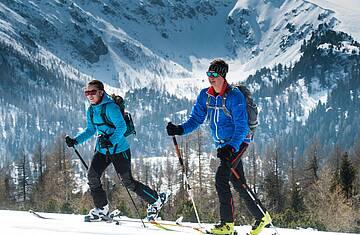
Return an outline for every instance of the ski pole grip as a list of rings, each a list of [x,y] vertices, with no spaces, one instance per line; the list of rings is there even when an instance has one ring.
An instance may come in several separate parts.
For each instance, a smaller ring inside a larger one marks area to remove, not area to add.
[[[178,156],[180,164],[183,166],[184,166],[183,160],[181,156],[180,150],[175,136],[173,136],[173,142],[175,146],[177,156]]]

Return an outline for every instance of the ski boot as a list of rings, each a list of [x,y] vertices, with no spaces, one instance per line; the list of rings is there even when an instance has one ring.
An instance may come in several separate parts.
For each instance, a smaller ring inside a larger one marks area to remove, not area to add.
[[[255,222],[252,226],[252,230],[247,234],[249,235],[257,235],[268,225],[272,222],[272,220],[268,212],[266,212],[265,216],[260,220],[255,221]]]
[[[109,207],[110,206],[106,205],[102,208],[98,208],[96,207],[90,210],[89,214],[85,216],[84,220],[86,221],[84,222],[90,222],[97,221],[108,220],[109,216],[108,218],[109,211]]]
[[[152,204],[148,206],[147,211],[147,215],[146,219],[149,221],[154,221],[157,219],[159,212],[165,203],[167,202],[170,195],[170,193],[168,193],[162,192],[161,194],[160,192],[158,199]]]
[[[214,225],[214,227],[209,231],[206,232],[212,234],[217,235],[235,235],[236,233],[234,229],[234,223],[232,222],[227,222],[229,223],[224,222],[220,222],[219,224]]]
[[[118,209],[113,210],[111,213],[109,213],[108,217],[112,219],[115,217],[119,217],[123,215],[123,213]]]

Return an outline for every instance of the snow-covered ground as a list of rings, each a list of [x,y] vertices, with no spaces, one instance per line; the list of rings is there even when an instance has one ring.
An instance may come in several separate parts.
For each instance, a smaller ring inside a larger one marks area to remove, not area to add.
[[[167,231],[161,230],[149,224],[144,229],[140,222],[122,222],[118,226],[114,223],[97,222],[89,223],[83,222],[83,216],[79,215],[40,213],[42,215],[53,219],[41,219],[34,216],[26,211],[18,211],[0,210],[1,234],[10,234],[14,235],[23,234],[39,235],[58,234],[65,234],[69,235],[74,234],[116,234],[127,235],[140,234],[155,235],[190,234],[201,234],[201,233],[190,228],[173,226],[167,228],[177,231]],[[278,233],[281,235],[340,235],[346,233],[321,232],[310,229],[296,229],[298,230],[277,228]],[[243,235],[250,230],[250,226],[238,226],[236,229],[239,235]],[[269,235],[274,234],[275,230],[271,228],[267,228],[260,235]],[[183,223],[186,225],[197,226],[197,224]],[[205,223],[204,227],[208,228],[212,226]]]

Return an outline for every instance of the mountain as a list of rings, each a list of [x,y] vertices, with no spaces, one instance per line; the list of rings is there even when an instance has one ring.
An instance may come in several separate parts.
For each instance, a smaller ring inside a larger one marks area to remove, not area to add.
[[[350,148],[360,138],[357,123],[359,123],[358,109],[360,94],[359,86],[360,72],[360,43],[356,41],[346,33],[334,31],[327,24],[319,26],[309,40],[304,40],[300,50],[301,54],[299,61],[290,66],[279,64],[271,68],[264,68],[248,78],[247,83],[253,90],[255,99],[259,102],[261,109],[260,124],[260,140],[268,140],[268,142],[279,142],[286,154],[296,148],[300,155],[314,140],[319,140],[325,151],[329,151],[338,145],[345,149]]]
[[[341,25],[332,8],[320,7],[308,1],[293,0],[201,1],[179,1],[157,0],[146,1],[96,0],[51,0],[47,1],[3,0],[0,4],[0,60],[1,74],[0,89],[1,93],[0,116],[1,123],[0,130],[2,140],[0,144],[1,162],[13,159],[22,148],[30,154],[38,142],[45,146],[53,142],[56,136],[67,134],[75,135],[77,129],[85,126],[84,113],[87,105],[81,89],[87,81],[93,78],[105,81],[107,91],[121,94],[132,101],[127,101],[129,109],[134,114],[136,125],[141,131],[138,138],[130,140],[145,146],[134,145],[134,151],[145,155],[162,154],[169,142],[168,138],[164,138],[164,127],[167,121],[181,121],[177,116],[186,116],[181,111],[189,112],[192,102],[184,98],[194,99],[200,88],[208,86],[204,72],[213,57],[222,57],[229,61],[230,69],[228,76],[230,83],[246,79],[249,75],[256,76],[256,71],[280,65],[290,68],[303,56],[300,48],[319,26],[325,23],[330,30]],[[261,127],[259,136],[262,141],[274,135],[280,128],[272,127],[269,122],[277,123],[273,114],[264,113],[262,122],[271,127]],[[309,113],[316,105],[297,105],[295,100],[293,109],[299,109],[299,116],[305,122]],[[145,105],[140,103],[144,100],[157,97],[160,104]],[[153,116],[151,125],[143,126],[148,116]],[[261,98],[260,94],[270,87],[264,87],[254,96]],[[169,108],[169,102],[178,104],[176,109]],[[266,107],[267,103],[259,100],[260,106]],[[88,145],[83,148],[89,152],[93,148]],[[317,93],[326,93],[327,87]],[[286,90],[280,88],[279,95]],[[285,78],[284,81],[297,82]],[[153,112],[161,109],[161,114]],[[158,141],[150,141],[156,136]],[[171,110],[179,115],[173,116]],[[145,87],[151,89],[144,92]],[[137,94],[136,98],[130,94]]]
[[[112,86],[125,90],[142,87],[152,84],[164,84],[165,81],[196,76],[201,71],[201,78],[205,68],[199,68],[207,65],[208,61],[201,62],[202,58],[224,57],[234,61],[234,65],[242,64],[245,72],[278,61],[295,59],[294,49],[298,48],[300,42],[322,23],[333,25],[337,22],[332,12],[307,2],[295,0],[247,1],[149,1],[127,1],[65,0],[37,1],[5,0],[1,5],[1,40],[9,44],[16,42],[29,48],[35,49],[35,55],[46,51],[45,60],[48,54],[53,55],[86,75],[102,79]]]
[[[360,14],[360,2],[356,0],[347,0],[343,1],[331,0],[310,0],[308,1],[322,8],[334,12],[333,16],[338,20],[338,24],[336,24],[334,28],[335,30],[344,32],[351,35],[355,40],[360,41],[360,27],[358,19],[356,16]]]
[[[164,235],[177,233],[188,234],[199,234],[199,232],[187,227],[170,226],[168,228],[176,231],[167,231],[161,230],[155,226],[147,224],[148,228],[143,228],[141,222],[130,222],[131,219],[124,217],[128,221],[123,221],[118,225],[111,223],[108,224],[104,222],[92,223],[87,223],[83,222],[83,216],[79,215],[47,213],[40,213],[41,215],[53,219],[41,219],[36,217],[25,211],[12,211],[0,210],[0,214],[3,219],[4,225],[2,229],[8,234],[33,234],[35,231],[37,235],[50,234],[73,234],[94,233],[119,234],[119,230],[123,235],[129,235],[145,233],[149,235],[164,234]],[[294,234],[299,235],[324,235],[322,234],[340,235],[351,234],[349,233],[333,233],[316,231],[310,228],[305,229],[301,228],[297,229],[290,229],[276,228],[277,232],[282,235]],[[246,225],[244,226],[236,226],[235,228],[239,234],[244,234],[250,230],[251,226]],[[273,234],[275,231],[271,228],[265,228],[262,234]],[[190,223],[184,223],[184,225],[198,227],[198,224]],[[202,224],[206,228],[210,228],[211,224]]]

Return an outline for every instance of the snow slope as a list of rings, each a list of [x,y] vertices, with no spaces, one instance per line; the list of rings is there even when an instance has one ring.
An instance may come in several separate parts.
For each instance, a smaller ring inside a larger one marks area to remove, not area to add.
[[[341,0],[343,1],[335,0],[308,0],[308,1],[321,7],[325,9],[330,10],[334,12],[335,16],[340,22],[339,24],[335,26],[335,30],[342,31],[349,34],[354,37],[355,41],[360,41],[360,0]]]
[[[40,235],[57,234],[65,234],[69,235],[74,234],[112,234],[131,235],[135,234],[160,235],[185,234],[202,234],[190,228],[171,226],[171,229],[178,231],[167,231],[161,230],[149,224],[147,229],[143,228],[141,223],[127,222],[123,222],[119,225],[112,223],[97,222],[91,223],[84,223],[82,215],[57,214],[47,213],[39,213],[42,215],[54,219],[41,219],[36,217],[25,211],[16,211],[0,210],[1,228],[2,234],[32,234]],[[290,229],[276,229],[280,235],[340,235],[344,233],[321,232],[310,229],[300,229],[296,230]],[[251,226],[238,226],[236,229],[239,235],[246,234],[249,230]],[[269,228],[264,230],[260,235],[270,235],[274,233],[274,229]],[[187,225],[197,226],[197,224],[183,223]],[[211,227],[212,226],[206,223],[205,228]]]

